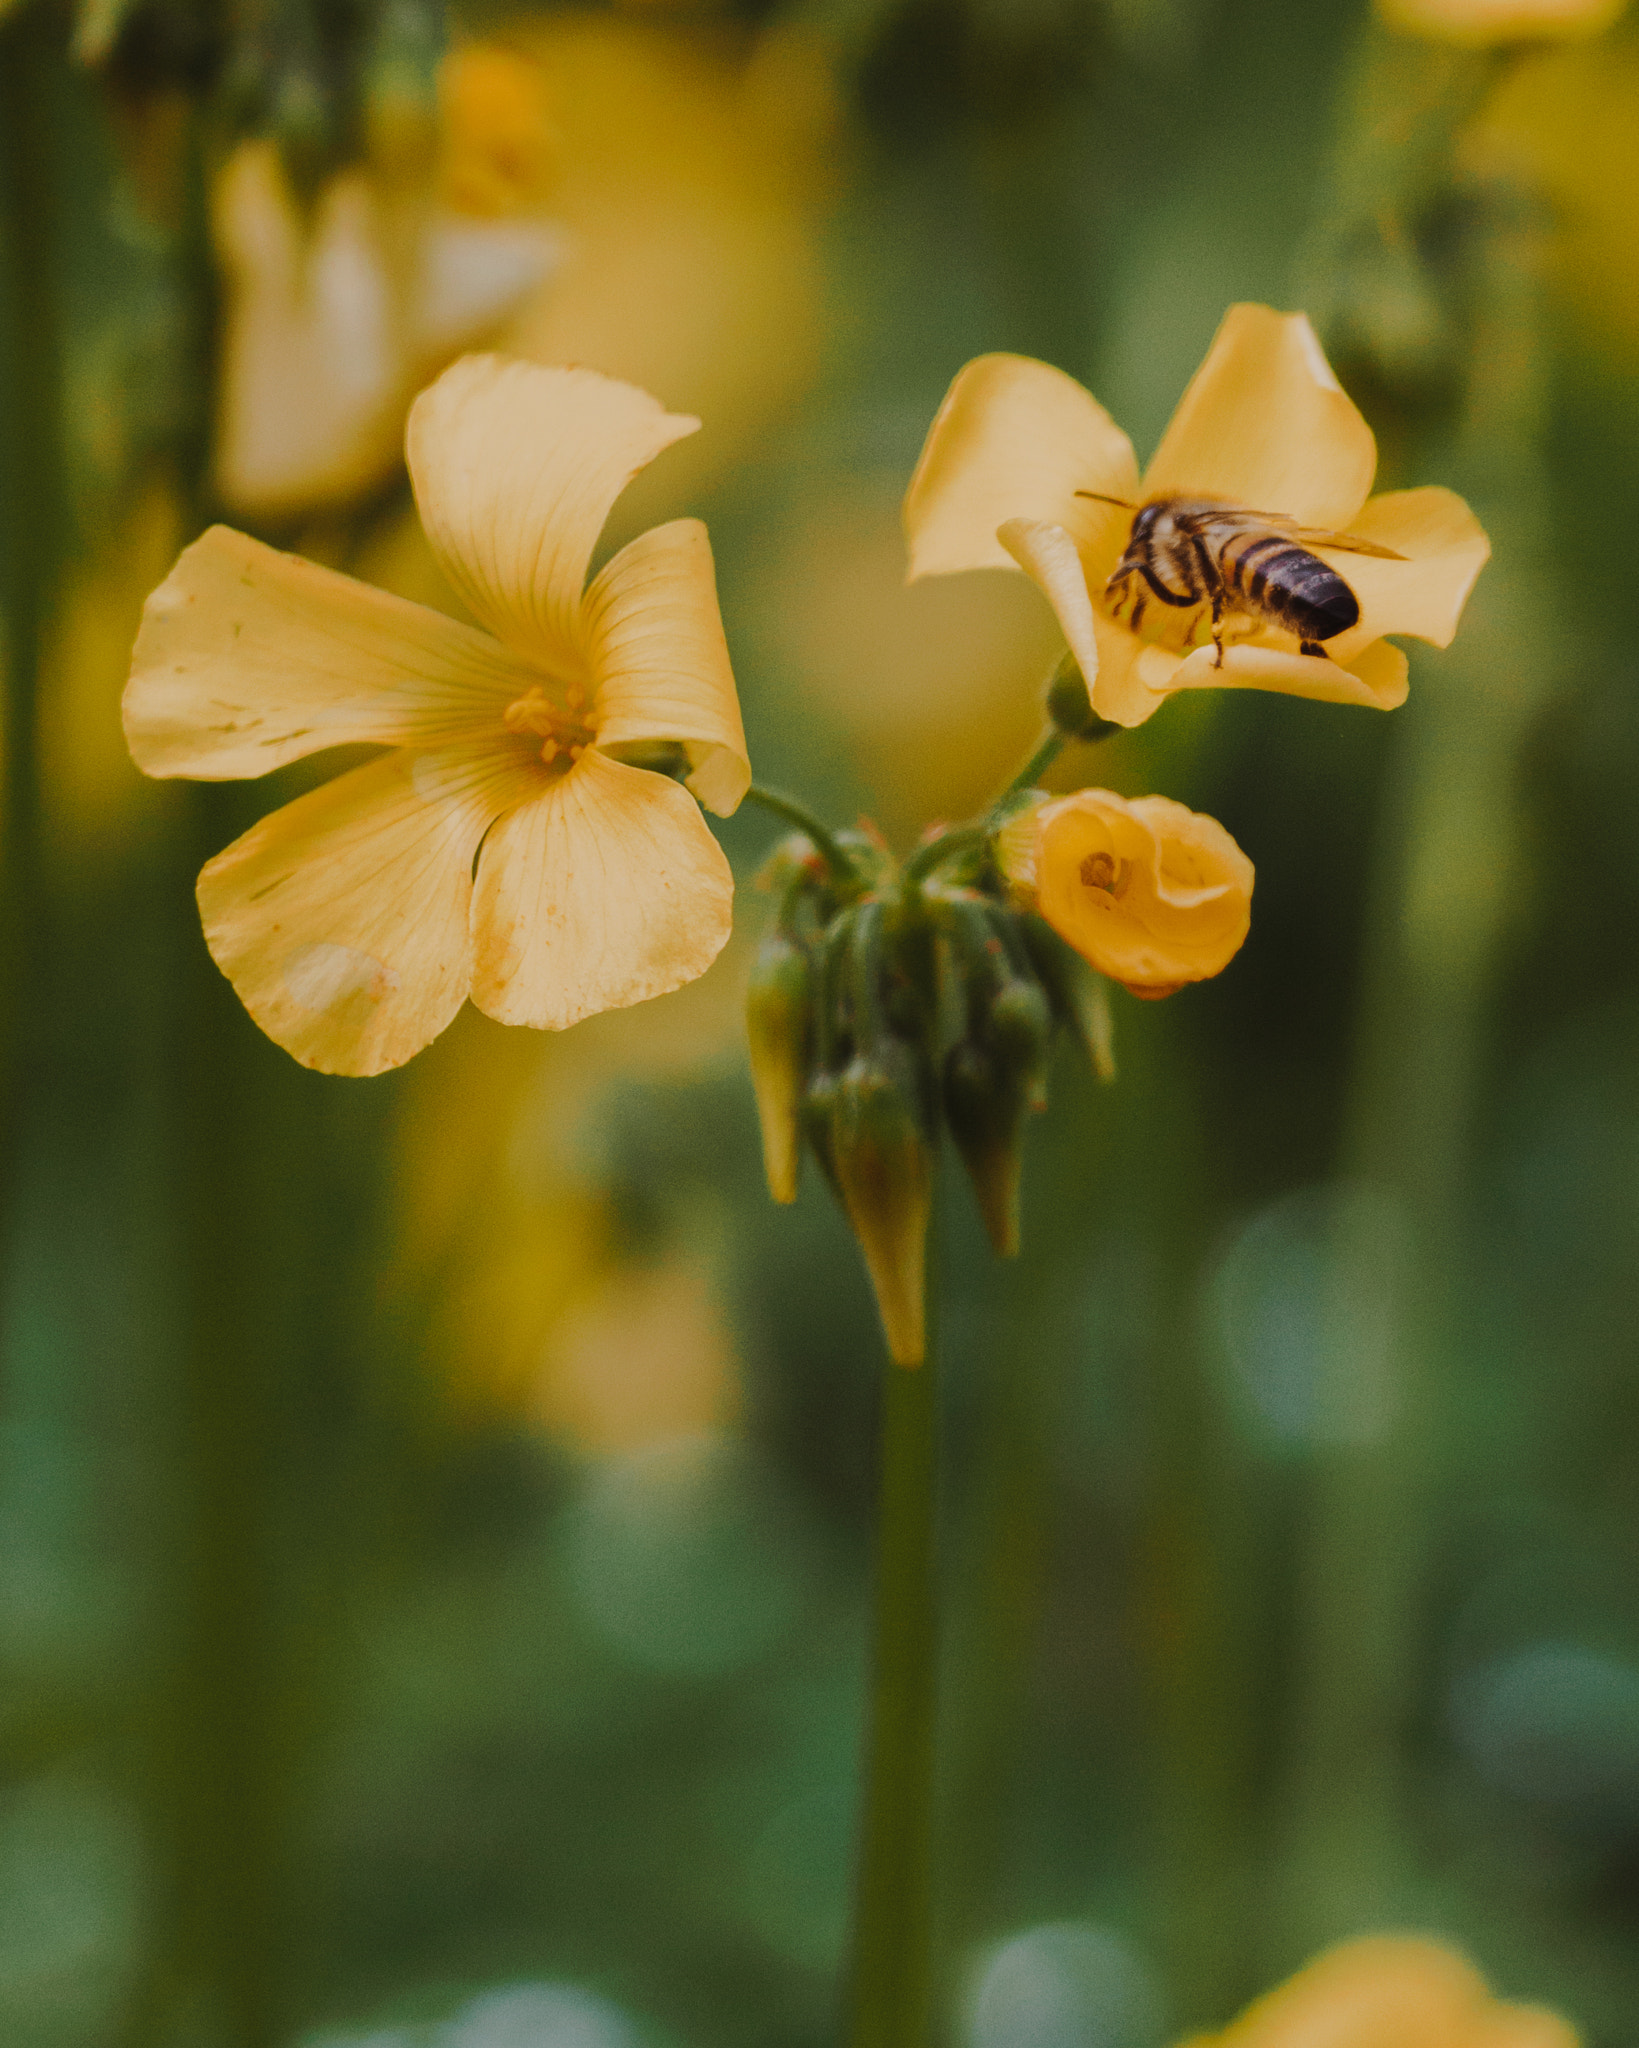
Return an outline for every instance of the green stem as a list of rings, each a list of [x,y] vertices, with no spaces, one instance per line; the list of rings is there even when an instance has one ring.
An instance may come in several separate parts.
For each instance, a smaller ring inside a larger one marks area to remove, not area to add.
[[[1010,798],[1037,785],[1041,777],[1057,759],[1068,742],[1068,736],[1056,726],[1051,726],[1028,760],[991,805],[991,817]]]
[[[746,790],[744,801],[754,803],[795,827],[810,839],[839,880],[856,881],[860,878],[855,864],[827,827],[799,801],[784,793],[753,784]]]
[[[857,1884],[848,2048],[922,2048],[928,2034],[931,2003],[931,1889],[937,1659],[937,1321],[933,1321],[923,1365],[889,1368],[883,1396],[872,1688],[863,1818]]]
[[[46,982],[46,887],[37,727],[39,686],[69,527],[62,428],[61,284],[55,247],[60,185],[56,140],[61,81],[66,70],[59,22],[51,10],[23,9],[0,30],[0,313],[0,356],[5,357],[6,401],[0,439],[9,502],[0,507],[0,670],[4,678],[4,746],[0,750],[0,940],[7,965],[0,1007],[0,1193],[8,1225],[38,1071],[40,1007]]]

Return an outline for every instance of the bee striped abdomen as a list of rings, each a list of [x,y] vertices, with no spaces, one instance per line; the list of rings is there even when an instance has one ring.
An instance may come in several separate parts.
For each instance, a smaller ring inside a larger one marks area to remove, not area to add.
[[[1350,629],[1359,621],[1359,604],[1349,584],[1323,560],[1281,535],[1263,534],[1223,562],[1226,585],[1254,610],[1290,629],[1303,641],[1322,642]]]

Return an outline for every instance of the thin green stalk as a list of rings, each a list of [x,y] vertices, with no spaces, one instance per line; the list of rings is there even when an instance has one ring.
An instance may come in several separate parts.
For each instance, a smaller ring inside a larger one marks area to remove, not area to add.
[[[46,984],[46,913],[37,722],[40,675],[68,537],[69,518],[63,444],[61,283],[58,268],[55,90],[65,69],[60,24],[51,9],[23,8],[0,29],[0,281],[0,364],[5,376],[0,447],[7,501],[0,510],[0,672],[4,675],[3,744],[0,748],[0,946],[6,963],[0,1021],[0,1228],[8,1223],[31,1101],[38,1089],[37,1055]]]
[[[928,2037],[932,2002],[932,1830],[934,1803],[937,1660],[937,1251],[930,1280],[930,1326],[926,1358],[918,1368],[889,1367],[882,1407],[873,1663],[863,1820],[857,1871],[848,2048],[922,2048]]]
[[[991,815],[1011,797],[1037,785],[1041,777],[1057,759],[1068,742],[1068,737],[1058,726],[1051,726],[1024,765],[1003,790],[991,807]]]
[[[745,792],[744,801],[753,803],[794,826],[810,839],[837,877],[845,881],[858,880],[858,872],[854,863],[826,826],[798,800],[784,793],[753,784]]]

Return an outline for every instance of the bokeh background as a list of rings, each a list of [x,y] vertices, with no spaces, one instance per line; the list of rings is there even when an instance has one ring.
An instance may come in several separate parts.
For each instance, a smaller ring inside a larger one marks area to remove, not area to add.
[[[1219,983],[1118,1013],[1119,1081],[1101,1087],[1067,1046],[1029,1140],[1024,1256],[998,1266],[954,1177],[941,1216],[947,1586],[939,1844],[940,2035],[953,2048],[1154,2048],[1229,2015],[1326,1941],[1376,1926],[1424,1928],[1467,1947],[1502,1991],[1560,2005],[1597,2048],[1639,2044],[1639,683],[1631,624],[1639,511],[1639,21],[1584,45],[1476,58],[1384,39],[1358,0],[658,0],[573,9],[282,0],[241,7],[15,0],[0,12],[0,527],[7,621],[0,886],[0,2039],[9,2048],[811,2048],[835,2038],[859,1769],[880,1342],[859,1258],[817,1175],[790,1212],[765,1199],[738,1019],[769,825],[749,812],[722,828],[742,883],[731,950],[688,992],[546,1038],[464,1015],[408,1070],[364,1083],[308,1074],[257,1034],[202,949],[191,877],[236,832],[336,763],[219,789],[144,784],[123,754],[117,703],[142,598],[208,517],[452,608],[420,539],[396,450],[408,397],[447,359],[479,343],[628,376],[707,423],[621,501],[609,543],[685,510],[709,520],[756,769],[843,821],[865,812],[899,843],[980,803],[1032,744],[1056,630],[1030,586],[997,573],[905,589],[897,502],[947,380],[982,350],[1038,354],[1084,379],[1147,452],[1230,301],[1307,306],[1381,438],[1384,484],[1448,481],[1476,503],[1498,544],[1455,649],[1414,652],[1412,700],[1391,717],[1247,693],[1187,697],[1056,777],[1166,793],[1220,816],[1258,864],[1253,937]]]

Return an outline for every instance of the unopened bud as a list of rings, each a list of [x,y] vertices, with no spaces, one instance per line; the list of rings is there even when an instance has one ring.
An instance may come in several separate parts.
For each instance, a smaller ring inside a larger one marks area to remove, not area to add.
[[[1011,1257],[1019,1250],[1019,1200],[1022,1169],[1021,1135],[1026,1104],[1022,1092],[984,1047],[966,1040],[950,1049],[945,1061],[943,1098],[948,1129],[971,1182],[988,1239],[999,1256]]]
[[[801,1151],[801,1125],[811,1043],[812,969],[805,949],[777,929],[763,939],[751,972],[747,1001],[747,1024],[751,1070],[761,1130],[764,1164],[770,1191],[776,1202],[787,1204],[796,1200]]]
[[[836,1080],[829,1122],[834,1173],[853,1229],[864,1254],[876,1296],[891,1359],[900,1366],[919,1365],[925,1353],[925,1246],[932,1205],[933,1162],[919,1107],[923,1094],[914,1054],[900,1042],[885,1036],[870,1053],[857,1056]]]
[[[1047,689],[1046,707],[1050,720],[1057,729],[1068,737],[1076,739],[1097,739],[1121,728],[1094,712],[1088,684],[1074,656],[1067,652],[1056,670]]]
[[[998,1066],[1022,1083],[1028,1107],[1039,1110],[1045,1106],[1045,1072],[1053,1025],[1052,1008],[1045,993],[1036,982],[1013,978],[1001,988],[990,1004],[985,1033]]]

